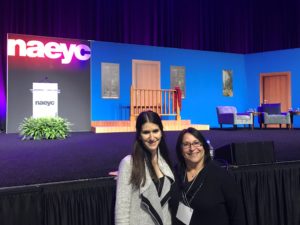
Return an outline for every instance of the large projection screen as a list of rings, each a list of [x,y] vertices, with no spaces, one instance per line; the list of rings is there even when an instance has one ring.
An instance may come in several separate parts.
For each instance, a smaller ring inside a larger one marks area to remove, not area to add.
[[[13,34],[7,34],[7,105],[6,128],[6,133],[14,133],[18,132],[18,126],[24,119],[32,116],[33,112],[32,87],[34,83],[57,83],[60,90],[58,97],[58,116],[65,118],[72,124],[71,131],[90,131],[90,45],[89,41],[48,37]]]

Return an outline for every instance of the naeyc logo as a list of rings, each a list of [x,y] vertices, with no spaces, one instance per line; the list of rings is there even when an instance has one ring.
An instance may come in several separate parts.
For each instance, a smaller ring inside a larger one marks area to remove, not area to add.
[[[53,101],[35,101],[35,105],[41,105],[50,106],[55,104],[55,102]]]
[[[43,42],[37,40],[33,40],[25,41],[21,39],[7,39],[7,52],[8,56],[16,56],[34,58],[42,58],[57,59],[61,59],[61,64],[69,64],[74,56],[81,61],[85,61],[90,59],[91,55],[91,50],[89,46],[82,44],[72,44],[60,43],[52,41],[48,42],[44,44]]]

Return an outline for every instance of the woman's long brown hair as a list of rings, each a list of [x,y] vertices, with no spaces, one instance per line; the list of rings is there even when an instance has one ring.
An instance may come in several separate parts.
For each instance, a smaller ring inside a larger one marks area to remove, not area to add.
[[[132,163],[133,163],[131,175],[131,179],[130,181],[134,188],[138,188],[145,185],[146,179],[146,174],[145,163],[148,168],[152,177],[157,180],[157,177],[152,166],[151,161],[151,155],[149,151],[145,147],[141,139],[141,135],[142,127],[145,123],[150,122],[158,125],[162,133],[162,136],[159,145],[160,154],[172,169],[171,164],[169,158],[168,149],[165,140],[165,134],[164,134],[162,122],[158,114],[152,111],[145,111],[140,113],[137,119],[136,124],[136,137],[132,154]]]

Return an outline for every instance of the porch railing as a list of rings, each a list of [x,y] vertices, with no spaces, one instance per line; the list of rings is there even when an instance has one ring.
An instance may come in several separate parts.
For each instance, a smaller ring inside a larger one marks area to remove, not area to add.
[[[163,89],[156,90],[146,89],[136,89],[131,86],[130,99],[131,97],[130,104],[130,121],[134,121],[136,118],[142,111],[151,110],[157,113],[161,116],[174,116],[177,120],[181,120],[180,113],[179,105],[176,96],[176,90],[170,89],[165,90]]]

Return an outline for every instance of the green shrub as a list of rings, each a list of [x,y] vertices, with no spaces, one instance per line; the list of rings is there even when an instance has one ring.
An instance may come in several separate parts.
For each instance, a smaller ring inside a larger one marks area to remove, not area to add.
[[[28,140],[55,139],[65,139],[69,134],[71,125],[67,120],[60,117],[53,117],[35,118],[29,117],[31,118],[25,118],[21,124],[20,123],[19,130],[21,137],[22,135],[22,140]]]

